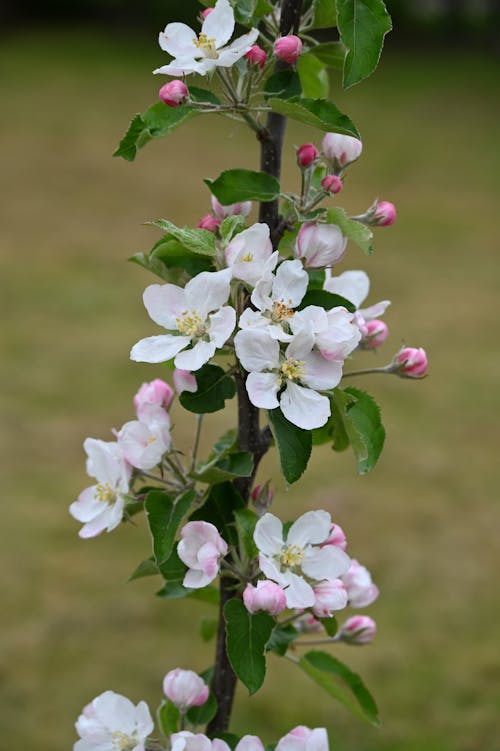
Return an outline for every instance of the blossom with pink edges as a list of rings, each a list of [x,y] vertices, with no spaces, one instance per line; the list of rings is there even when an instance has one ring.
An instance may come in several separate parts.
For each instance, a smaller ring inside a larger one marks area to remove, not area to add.
[[[262,69],[265,65],[267,56],[265,51],[258,45],[253,45],[250,49],[244,56],[249,62],[259,66]]]
[[[358,139],[351,136],[334,133],[326,133],[322,142],[322,150],[325,157],[332,166],[337,170],[341,170],[359,158],[362,152],[362,142]]]
[[[252,202],[250,201],[238,202],[233,204],[223,205],[212,194],[211,199],[211,203],[213,212],[216,218],[220,221],[229,216],[239,215],[244,217],[248,216],[252,208]]]
[[[341,178],[334,174],[328,174],[322,179],[321,184],[324,190],[330,193],[337,194],[342,190],[343,184]]]
[[[347,540],[344,532],[342,528],[338,524],[332,523],[329,535],[324,545],[332,545],[340,547],[344,552],[347,548]]]
[[[177,547],[178,556],[188,567],[183,583],[185,587],[195,589],[204,587],[216,578],[219,572],[219,560],[228,553],[228,547],[215,526],[209,522],[199,521],[193,521],[188,523],[181,529],[181,539]]]
[[[302,260],[305,267],[312,269],[330,267],[338,262],[343,258],[347,244],[347,239],[337,225],[309,222],[302,225],[297,236],[294,252],[296,256]]]
[[[143,383],[135,395],[133,401],[136,412],[139,418],[142,412],[145,408],[156,405],[168,409],[174,396],[174,392],[170,385],[161,379],[154,379],[153,381]]]
[[[368,606],[376,600],[379,594],[379,588],[373,583],[371,575],[367,568],[363,566],[356,560],[352,559],[348,571],[341,576],[343,582],[347,591],[350,606],[357,608]]]
[[[374,349],[380,346],[389,336],[389,330],[385,322],[378,319],[374,319],[362,324],[360,328],[362,335],[361,346],[366,349]]]
[[[428,361],[426,353],[423,348],[417,348],[405,347],[399,351],[394,360],[394,368],[399,376],[409,378],[422,378],[426,376],[428,368]]]
[[[333,613],[346,607],[348,600],[347,592],[343,582],[339,579],[334,579],[321,582],[313,587],[315,597],[315,601],[312,610],[313,614],[319,618],[331,617]]]
[[[220,221],[211,214],[207,214],[200,219],[197,225],[198,228],[206,230],[216,235],[218,229],[220,225]]]
[[[364,270],[348,270],[336,276],[330,276],[325,280],[324,289],[329,292],[340,295],[350,301],[357,308],[355,321],[360,328],[362,335],[364,332],[363,326],[369,321],[377,319],[384,314],[387,309],[392,303],[388,300],[383,300],[365,308],[360,307],[368,296],[370,289],[370,279]]]
[[[368,616],[364,615],[357,615],[350,618],[340,627],[337,638],[341,641],[351,644],[360,645],[371,643],[375,637],[376,633],[376,624],[374,620]]]
[[[166,697],[184,714],[191,707],[204,705],[207,700],[209,695],[209,688],[200,676],[193,671],[177,668],[168,672],[165,676],[163,682],[163,691]]]
[[[181,394],[184,390],[192,393],[196,392],[198,387],[195,376],[188,370],[176,368],[173,373],[173,380],[175,389],[178,394]]]
[[[235,236],[226,247],[224,253],[226,262],[231,271],[233,278],[243,281],[254,287],[262,277],[267,267],[271,270],[275,267],[278,257],[278,253],[273,251],[269,227],[266,223],[256,223]]]
[[[252,614],[259,611],[263,611],[267,612],[271,615],[275,616],[282,612],[287,606],[286,597],[285,593],[281,587],[274,582],[267,580],[259,580],[255,587],[249,583],[243,593],[243,601],[248,611]]]
[[[396,209],[393,203],[386,201],[378,201],[375,210],[372,222],[371,223],[377,226],[390,226],[396,221]]]
[[[329,748],[327,732],[325,728],[317,728],[311,729],[305,726],[298,726],[281,738],[276,747],[276,751],[328,751]]]
[[[166,451],[170,448],[171,441],[170,430],[170,419],[168,413],[160,406],[156,404],[141,407],[140,419],[125,423],[118,434],[118,443],[126,460],[134,467],[144,470],[148,470],[158,465]]]
[[[127,698],[112,691],[105,691],[84,708],[75,725],[76,730],[80,738],[73,746],[73,751],[101,751],[105,749],[124,749],[132,751],[144,751],[146,738],[153,732],[154,725],[148,705],[142,700],[136,706]]]
[[[302,42],[298,36],[289,34],[291,35],[279,37],[274,44],[274,53],[277,58],[289,64],[293,64],[301,54],[303,46]]]
[[[188,89],[182,80],[175,79],[162,86],[159,91],[159,97],[162,102],[168,106],[173,107],[179,106],[185,102],[188,96]]]

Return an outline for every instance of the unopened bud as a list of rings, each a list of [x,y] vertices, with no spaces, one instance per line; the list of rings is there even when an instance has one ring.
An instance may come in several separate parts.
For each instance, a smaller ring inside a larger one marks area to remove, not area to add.
[[[209,695],[209,688],[205,683],[202,678],[193,671],[177,668],[168,672],[165,677],[163,683],[163,691],[166,696],[181,712],[185,712],[191,707],[204,705],[207,700]]]
[[[274,490],[270,485],[270,481],[268,481],[264,484],[259,484],[254,487],[251,494],[252,501],[259,516],[263,515],[269,509],[272,504],[274,496]]]
[[[214,8],[213,7],[209,7],[205,9],[200,13],[202,19],[204,20],[205,19],[213,12]]]
[[[355,608],[366,607],[376,600],[379,594],[378,587],[373,583],[370,572],[356,560],[352,558],[350,568],[341,578],[346,588],[350,605]]]
[[[292,35],[287,35],[277,39],[274,44],[274,53],[277,58],[289,64],[295,63],[302,51],[302,42],[298,36]]]
[[[190,371],[176,368],[173,374],[173,380],[175,389],[178,394],[182,393],[184,391],[192,392],[193,393],[197,391],[197,382],[195,377]]]
[[[249,62],[259,66],[262,70],[265,64],[267,56],[265,51],[258,45],[253,45],[249,50],[244,56]]]
[[[320,546],[330,545],[338,547],[345,551],[347,548],[347,542],[345,534],[340,526],[336,524],[332,524],[330,530],[329,536],[325,542]]]
[[[296,619],[294,624],[297,629],[302,633],[317,633],[322,631],[323,627],[322,623],[313,616],[307,613],[304,613]]]
[[[398,352],[394,359],[393,363],[394,371],[402,377],[413,378],[422,378],[427,375],[428,363],[426,352],[423,348],[417,348],[405,347]]]
[[[355,645],[364,645],[372,642],[376,634],[376,624],[374,620],[368,616],[362,615],[358,615],[350,618],[343,624],[338,633],[337,637],[339,641]]]
[[[143,383],[134,397],[134,406],[139,418],[144,409],[152,405],[159,406],[168,409],[174,396],[174,392],[170,385],[160,379],[156,379],[151,382]]]
[[[252,201],[239,202],[234,204],[222,205],[212,194],[211,199],[212,207],[215,217],[220,221],[229,216],[237,215],[248,216],[252,208]]]
[[[162,102],[171,107],[175,107],[184,103],[188,95],[188,87],[180,80],[176,79],[164,84],[159,91],[159,97]]]
[[[376,226],[390,226],[395,222],[396,216],[396,209],[393,203],[386,201],[377,202],[373,217],[372,224]]]
[[[243,593],[243,600],[246,608],[251,614],[261,611],[265,611],[271,615],[275,616],[282,612],[286,607],[286,595],[279,585],[274,582],[267,580],[259,580],[255,588],[249,582]]]
[[[305,223],[301,227],[297,236],[295,248],[295,255],[301,259],[307,268],[321,268],[330,267],[341,260],[345,252],[347,240],[337,225],[316,223]]]
[[[315,600],[312,610],[313,614],[319,618],[331,617],[333,613],[346,607],[348,601],[348,597],[346,589],[343,583],[340,579],[322,581],[313,588]]]
[[[342,169],[359,158],[362,152],[362,143],[359,139],[349,136],[336,133],[327,133],[324,137],[322,143],[322,148],[324,156],[333,167],[337,169]]]
[[[339,193],[341,191],[343,186],[342,181],[338,176],[333,174],[329,174],[324,177],[321,182],[321,185],[325,191],[335,194]]]
[[[296,154],[297,158],[297,162],[300,167],[303,168],[309,167],[317,158],[319,153],[315,145],[311,143],[307,143],[299,147]]]
[[[211,214],[207,214],[199,220],[197,227],[209,231],[216,235],[219,225],[220,227],[220,222]]]
[[[364,323],[361,329],[362,334],[361,347],[368,349],[374,349],[381,345],[387,338],[389,334],[389,330],[385,322],[377,319],[373,319]]]

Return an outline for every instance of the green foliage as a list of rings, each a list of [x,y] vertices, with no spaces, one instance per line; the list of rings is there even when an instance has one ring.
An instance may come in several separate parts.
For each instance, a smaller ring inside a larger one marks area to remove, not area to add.
[[[294,96],[299,96],[302,92],[301,81],[297,72],[292,67],[286,70],[273,73],[266,81],[264,87],[264,95],[266,98],[275,97],[288,99]]]
[[[215,180],[205,179],[204,181],[215,196],[222,205],[228,205],[242,201],[258,201],[267,202],[272,201],[279,197],[280,191],[280,183],[276,178],[266,173],[244,169],[233,169],[222,172]]]
[[[284,656],[289,646],[294,640],[300,636],[299,632],[291,623],[284,625],[276,624],[271,635],[271,637],[267,645],[267,650],[275,653],[280,656]]]
[[[191,475],[195,479],[201,482],[213,485],[240,477],[248,477],[252,474],[253,466],[253,457],[251,453],[247,452],[236,452],[227,456],[209,463],[200,465],[197,468]]]
[[[333,615],[332,617],[319,619],[325,630],[328,636],[333,637],[336,635],[338,628],[338,624],[336,619]]]
[[[334,389],[330,400],[332,413],[331,420],[331,430],[332,448],[336,451],[340,452],[346,449],[352,444],[355,452],[362,450],[362,442],[359,435],[347,418],[347,408],[354,403],[355,399],[344,391],[340,389]]]
[[[286,99],[270,98],[268,103],[274,111],[285,116],[327,132],[334,132],[359,138],[359,133],[353,123],[346,115],[342,114],[334,104],[324,99],[316,99],[297,97]]]
[[[208,521],[216,526],[219,532],[226,541],[235,548],[238,543],[238,537],[235,525],[235,511],[245,508],[245,504],[241,496],[235,488],[232,482],[224,482],[211,487],[206,501],[203,506],[192,514],[191,519]]]
[[[195,706],[190,708],[186,714],[187,719],[191,724],[196,726],[207,724],[216,714],[218,705],[214,694],[212,690],[210,690],[209,696],[206,702],[202,705],[198,707]],[[213,675],[213,668],[209,668],[208,670],[203,671],[200,675],[207,685],[210,685]],[[217,621],[214,622],[217,629]]]
[[[157,717],[158,725],[161,733],[164,737],[169,738],[171,734],[176,732],[179,730],[180,716],[180,711],[170,700],[165,699],[157,710]]]
[[[257,514],[248,508],[239,509],[234,512],[236,530],[238,537],[238,549],[241,558],[247,561],[251,560],[257,556],[258,550],[254,540],[254,533],[256,524],[258,520]]]
[[[193,392],[183,391],[179,397],[179,401],[184,408],[196,414],[205,414],[214,412],[223,409],[225,405],[225,401],[234,397],[236,390],[235,384],[233,378],[225,373],[223,369],[218,366],[210,364],[205,364],[199,370],[194,373],[197,384],[197,391]]]
[[[273,6],[265,0],[233,0],[232,4],[234,9],[236,21],[245,26],[256,26],[262,17],[272,12]]]
[[[319,651],[313,651],[307,653],[300,658],[299,665],[315,682],[332,696],[351,710],[376,726],[380,724],[377,707],[373,698],[359,676],[353,672],[339,660],[327,653]]]
[[[233,237],[245,228],[245,217],[241,215],[232,215],[224,218],[220,225],[219,230],[220,235],[223,242],[225,244],[229,243]]]
[[[312,28],[330,28],[336,26],[336,0],[313,0],[313,9],[314,7]]]
[[[281,468],[285,479],[290,483],[296,482],[306,469],[312,451],[312,436],[311,431],[301,429],[288,421],[279,408],[268,411],[270,427],[279,452]]]
[[[342,42],[326,42],[316,45],[312,50],[312,54],[322,62],[329,67],[336,70],[342,70],[346,51]]]
[[[215,243],[215,237],[213,233],[200,228],[194,229],[187,227],[179,228],[168,220],[160,219],[151,223],[155,226],[164,230],[181,243],[186,248],[194,253],[204,256],[214,256],[216,252]]]
[[[346,89],[372,74],[378,64],[384,41],[384,37],[392,28],[391,20],[383,0],[337,0],[337,24],[341,39],[347,49],[347,53],[344,61],[343,84]]]
[[[227,632],[227,649],[232,668],[237,676],[247,688],[250,694],[254,694],[263,684],[266,670],[265,650],[276,622],[273,617],[266,613],[250,614],[241,600],[233,598],[224,605],[224,615]]]
[[[323,289],[314,288],[308,290],[297,309],[300,310],[310,305],[320,306],[327,310],[331,310],[332,308],[341,306],[346,308],[349,312],[354,313],[357,307],[348,300],[340,295],[323,290]]]
[[[304,97],[316,99],[327,99],[329,92],[329,78],[323,62],[316,56],[314,52],[299,56],[297,63],[297,67],[300,79],[300,83]]]
[[[140,563],[129,577],[128,581],[132,581],[137,579],[155,575],[158,575],[160,572],[158,567],[153,557],[145,560]]]
[[[128,260],[139,265],[168,282],[182,286],[189,278],[195,276],[203,271],[215,271],[211,260],[208,256],[193,252],[168,234],[155,244],[149,254],[137,253]]]
[[[128,129],[113,156],[123,158],[128,161],[133,161],[141,148],[154,138],[168,134],[183,123],[200,112],[194,105],[183,105],[176,107],[169,107],[162,102],[157,102],[146,110],[144,114],[136,114],[132,120]]]
[[[184,519],[190,511],[197,496],[195,490],[189,490],[175,498],[163,491],[157,490],[149,492],[145,504],[146,513],[153,542],[153,552],[156,564],[160,567],[168,560],[171,554],[177,533]]]
[[[214,618],[202,617],[200,625],[200,635],[203,641],[207,642],[213,639],[217,632],[218,626],[218,619]]]
[[[385,437],[385,430],[381,421],[380,409],[376,402],[369,394],[354,387],[345,388],[346,393],[354,397],[356,401],[347,407],[347,424],[353,427],[361,438],[363,449],[357,451],[353,442],[358,463],[358,473],[364,474],[370,471],[376,464],[383,448]]]
[[[348,218],[345,211],[338,207],[334,207],[327,210],[327,221],[338,226],[346,237],[353,242],[367,255],[371,255],[373,252],[372,242],[373,238],[373,233],[370,228],[359,222]]]

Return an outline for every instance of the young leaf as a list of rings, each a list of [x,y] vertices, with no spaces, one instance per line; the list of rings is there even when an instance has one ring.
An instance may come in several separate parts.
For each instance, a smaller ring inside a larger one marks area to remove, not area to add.
[[[288,99],[294,96],[300,96],[302,91],[300,78],[296,71],[292,68],[272,74],[266,81],[264,87],[264,95],[266,98],[273,97]]]
[[[211,258],[206,255],[202,255],[189,249],[176,239],[167,236],[159,240],[153,247],[149,255],[150,260],[154,262],[159,261],[163,263],[168,270],[174,269],[178,268],[187,272],[192,278],[203,271],[215,271]]]
[[[312,53],[308,53],[300,56],[297,62],[297,67],[303,94],[306,97],[316,99],[327,99],[329,92],[329,79],[323,63]]]
[[[202,706],[194,706],[189,709],[186,714],[189,723],[196,726],[200,725],[204,725],[211,721],[217,711],[217,701],[212,691],[211,691],[207,700]]]
[[[354,712],[376,726],[380,724],[377,707],[373,698],[359,676],[351,671],[348,667],[328,653],[317,651],[311,651],[302,656],[298,664],[318,685],[325,689],[328,693]]]
[[[311,431],[301,429],[288,421],[279,408],[268,411],[270,426],[279,452],[281,467],[284,476],[288,483],[293,483],[299,479],[307,467],[312,448],[312,438]]]
[[[373,252],[372,242],[373,238],[373,233],[370,228],[359,222],[348,218],[344,210],[338,207],[333,208],[327,210],[327,221],[338,226],[346,237],[360,247],[366,255],[371,255]]]
[[[298,308],[300,310],[310,305],[320,306],[327,310],[331,310],[332,308],[341,306],[346,308],[349,312],[354,313],[357,309],[352,303],[342,296],[320,289],[309,289],[306,293]]]
[[[258,517],[256,513],[247,508],[239,509],[234,512],[235,522],[238,538],[238,548],[241,554],[245,554],[249,561],[258,555],[258,550],[254,540],[254,532]]]
[[[357,83],[370,75],[377,67],[382,49],[385,35],[392,29],[391,20],[383,0],[337,0],[337,24],[341,39],[347,49],[347,53],[344,63],[343,86],[347,88]]]
[[[179,710],[173,703],[168,700],[164,700],[157,711],[157,715],[158,725],[161,733],[165,738],[169,738],[171,734],[176,732],[179,728],[180,714]]]
[[[162,136],[172,131],[184,122],[200,112],[196,107],[189,105],[182,105],[174,108],[166,106],[163,102],[158,102],[146,110],[144,114],[136,114],[132,120],[128,129],[113,156],[122,158],[132,162],[141,148],[153,138]]]
[[[275,621],[273,617],[264,612],[253,614],[249,613],[240,599],[232,598],[224,605],[224,615],[227,633],[227,649],[232,668],[237,676],[247,688],[250,694],[254,694],[263,684],[266,670],[265,655],[265,649],[275,625]]]
[[[151,254],[146,254],[142,252],[138,252],[128,259],[129,261],[138,265],[156,275],[165,281],[178,285],[182,285],[183,278],[185,278],[185,273],[183,269],[175,268],[168,268],[164,262],[151,256]]]
[[[352,443],[355,453],[361,453],[364,449],[364,445],[360,436],[350,422],[346,427],[347,417],[347,408],[354,403],[355,399],[352,395],[346,394],[342,389],[334,389],[332,393],[330,401],[331,405],[331,428],[332,447],[336,452],[344,451]]]
[[[225,405],[225,401],[234,397],[236,390],[235,384],[233,378],[227,375],[223,369],[218,366],[206,364],[194,373],[197,383],[197,391],[193,392],[183,391],[179,397],[179,401],[184,408],[196,414],[202,414],[211,413],[223,409]]]
[[[179,527],[192,506],[197,496],[194,490],[187,491],[175,499],[162,491],[158,490],[148,493],[145,506],[149,526],[153,541],[153,550],[156,563],[159,567],[169,559]]]
[[[344,45],[340,42],[326,42],[316,45],[312,50],[312,54],[329,67],[338,70],[342,69],[346,51]]]
[[[336,4],[335,0],[313,0],[313,6],[314,10],[313,17],[312,28],[330,28],[336,26]]]
[[[345,388],[346,393],[354,397],[356,401],[347,407],[347,418],[354,426],[357,432],[361,436],[365,449],[365,457],[358,457],[358,472],[363,475],[373,469],[382,451],[385,439],[385,430],[381,422],[380,409],[374,399],[367,393],[353,387]]]
[[[299,631],[291,624],[284,625],[276,624],[274,628],[270,639],[267,645],[267,651],[272,651],[280,656],[284,656],[289,646],[294,640],[300,636]]]
[[[248,452],[236,452],[224,457],[205,464],[198,465],[195,471],[190,475],[196,480],[205,483],[213,485],[240,477],[248,477],[252,474],[253,466],[253,456]]]
[[[229,243],[235,235],[242,231],[245,227],[245,217],[241,215],[233,215],[224,218],[219,227],[219,233],[224,244]]]
[[[189,85],[189,95],[190,99],[196,102],[206,102],[217,105],[221,104],[221,100],[211,91],[206,89]]]
[[[186,248],[194,253],[200,254],[204,256],[214,256],[216,251],[215,248],[215,237],[213,233],[203,229],[192,229],[187,227],[179,228],[169,221],[162,219],[152,222],[152,224],[166,231],[182,244]]]
[[[325,630],[328,636],[333,637],[336,635],[338,628],[338,624],[335,616],[331,616],[333,617],[319,619]]]
[[[160,572],[158,567],[153,557],[145,560],[140,563],[129,577],[128,581],[132,581],[137,579],[159,574]]]
[[[294,97],[289,99],[270,98],[268,104],[272,107],[273,111],[326,132],[334,132],[359,138],[359,133],[353,123],[346,115],[342,114],[334,104],[324,99],[315,99]]]
[[[214,618],[203,617],[201,621],[200,628],[200,635],[203,641],[208,642],[214,637],[217,632],[218,626],[218,620]]]
[[[204,505],[193,513],[191,517],[192,520],[201,520],[210,522],[216,526],[223,538],[231,545],[235,546],[239,543],[235,526],[235,511],[245,507],[243,499],[231,482],[224,482],[211,487],[208,497]]]
[[[258,201],[267,202],[272,201],[279,197],[280,189],[280,183],[276,178],[266,173],[253,171],[245,169],[234,169],[222,172],[215,180],[205,179],[204,181],[215,196],[222,205],[229,205],[237,202],[248,201]]]

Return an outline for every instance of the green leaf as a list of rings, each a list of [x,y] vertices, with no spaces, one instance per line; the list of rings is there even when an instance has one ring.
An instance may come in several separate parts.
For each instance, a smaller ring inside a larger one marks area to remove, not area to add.
[[[314,681],[331,695],[355,713],[361,716],[376,727],[380,724],[377,707],[373,698],[359,676],[351,671],[347,666],[329,654],[318,651],[313,651],[307,653],[300,658],[299,665]]]
[[[242,231],[245,227],[245,217],[241,215],[234,215],[225,217],[219,227],[219,232],[223,242],[225,244],[229,243],[235,235]]]
[[[193,86],[189,84],[189,95],[190,99],[196,102],[206,102],[211,103],[217,105],[221,104],[221,100],[211,91],[207,89]]]
[[[214,256],[216,252],[215,237],[213,233],[203,229],[192,229],[187,227],[179,228],[169,221],[162,219],[152,222],[152,224],[166,231],[182,244],[186,248],[194,253],[200,254],[206,256]]]
[[[158,567],[156,563],[152,557],[141,562],[130,576],[128,581],[132,581],[137,579],[155,575],[158,575],[160,572]]]
[[[341,306],[346,308],[349,312],[354,313],[356,310],[356,306],[352,304],[349,300],[337,294],[329,292],[325,290],[312,288],[307,291],[298,307],[298,311],[310,305],[322,307],[327,310],[331,310],[332,308]]]
[[[280,183],[276,178],[266,173],[242,169],[235,169],[222,172],[215,180],[204,179],[207,185],[212,193],[223,206],[243,201],[253,201],[268,202],[277,199],[280,193]]]
[[[215,269],[211,260],[207,255],[202,255],[189,249],[176,239],[167,236],[161,239],[154,245],[149,257],[154,262],[159,261],[163,263],[168,270],[179,268],[187,272],[192,278],[203,271],[213,271]]]
[[[189,392],[185,391],[180,394],[179,401],[184,408],[194,413],[199,414],[211,413],[224,408],[226,400],[234,397],[236,390],[234,379],[226,374],[224,370],[218,366],[207,364],[194,373],[197,383],[197,392]]]
[[[238,538],[235,526],[235,512],[240,509],[244,508],[245,504],[241,496],[230,481],[211,486],[207,500],[203,506],[192,514],[191,519],[196,520],[208,521],[216,526],[222,536],[230,545],[235,546],[238,544]]]
[[[373,469],[382,451],[385,439],[385,430],[381,422],[380,409],[374,399],[368,393],[352,387],[344,389],[346,393],[354,397],[356,401],[347,407],[347,419],[352,423],[363,442],[365,449],[365,456],[357,456],[358,462],[358,472],[363,475]]]
[[[191,105],[182,105],[174,108],[166,106],[163,102],[158,102],[146,110],[144,114],[136,114],[132,120],[128,129],[113,156],[122,158],[132,162],[141,148],[153,138],[162,136],[169,133],[186,121],[200,112],[197,108]]]
[[[273,11],[273,6],[265,0],[237,0],[237,2],[232,2],[236,21],[245,26],[257,26],[259,19]],[[204,0],[202,1],[206,4]]]
[[[168,584],[177,585],[181,585],[187,569],[186,565],[181,561],[177,554],[177,550],[173,550],[169,558],[160,565],[159,566],[160,572],[167,583]]]
[[[215,460],[207,464],[198,465],[196,470],[189,475],[196,480],[205,483],[213,485],[240,477],[248,477],[252,474],[253,466],[253,455],[248,452],[236,452],[217,460]]]
[[[218,628],[218,619],[214,618],[203,617],[200,624],[200,635],[203,641],[207,642],[214,638]]]
[[[269,99],[268,103],[274,111],[298,121],[317,128],[326,132],[334,132],[359,138],[359,133],[353,123],[346,115],[342,114],[334,104],[324,99],[315,99],[294,97],[286,100],[275,98]]]
[[[211,721],[217,712],[217,701],[212,691],[211,690],[207,701],[202,705],[197,707],[195,706],[189,709],[186,714],[189,723],[196,726],[205,725]]]
[[[309,277],[308,287],[308,291],[315,290],[323,290],[324,283],[326,278],[325,269],[307,269]]]
[[[335,616],[331,616],[333,617],[319,619],[329,637],[333,637],[336,635],[338,628],[338,624]]]
[[[352,442],[355,452],[361,453],[365,448],[360,435],[354,428],[351,422],[347,420],[347,408],[354,403],[355,399],[352,395],[346,394],[342,389],[334,389],[332,393],[330,401],[331,405],[331,418],[332,425],[331,436],[333,443],[332,448],[339,452],[345,450]]]
[[[337,0],[337,23],[341,40],[347,49],[344,65],[343,86],[347,88],[357,83],[370,75],[377,67],[382,49],[385,35],[392,29],[391,20],[383,0]]]
[[[277,624],[274,628],[270,639],[267,645],[267,650],[275,653],[283,657],[287,651],[289,646],[294,640],[300,636],[299,631],[291,624],[283,625]]]
[[[335,0],[313,0],[313,9],[314,7],[312,28],[330,28],[336,26],[337,21],[336,18],[336,4]]]
[[[226,624],[227,636],[227,649],[232,668],[237,676],[247,688],[251,696],[263,685],[266,670],[265,649],[275,625],[275,619],[267,613],[250,614],[241,600],[233,598],[226,603],[223,611]]]
[[[342,69],[346,51],[342,42],[325,42],[317,45],[311,50],[312,54],[329,67],[338,70]]]
[[[161,733],[164,737],[169,738],[171,734],[177,732],[179,728],[180,716],[180,711],[170,700],[164,700],[157,711],[157,715],[158,725]]]
[[[334,207],[327,210],[327,219],[328,223],[337,225],[348,239],[352,241],[367,255],[371,255],[373,252],[372,242],[373,238],[373,233],[370,228],[357,221],[348,218],[344,210],[338,207]]]
[[[181,285],[185,274],[183,270],[178,268],[174,269],[168,268],[163,261],[153,258],[152,255],[141,252],[135,254],[127,260],[138,265],[170,283]]]
[[[286,70],[273,73],[266,81],[264,85],[264,94],[266,98],[275,97],[286,99],[301,94],[301,82],[298,73],[291,68]]]
[[[181,524],[188,513],[197,497],[196,491],[192,490],[187,491],[174,500],[171,496],[164,492],[158,490],[148,493],[145,506],[149,526],[153,541],[153,551],[156,563],[159,567],[168,560],[171,554],[177,533]]]
[[[279,453],[282,472],[287,482],[292,483],[298,480],[306,469],[312,451],[312,436],[310,431],[299,428],[288,421],[279,408],[268,412],[270,425]]]
[[[329,90],[329,78],[324,65],[313,53],[308,53],[300,56],[297,62],[297,67],[300,79],[303,95],[308,98],[319,99],[324,99],[328,98]]]
[[[234,512],[235,524],[238,536],[238,549],[241,555],[245,554],[247,561],[251,560],[257,556],[258,550],[254,540],[254,532],[258,517],[256,513],[247,508],[239,509]]]

